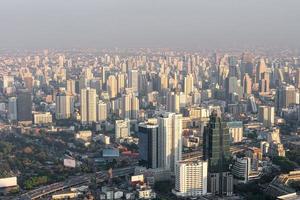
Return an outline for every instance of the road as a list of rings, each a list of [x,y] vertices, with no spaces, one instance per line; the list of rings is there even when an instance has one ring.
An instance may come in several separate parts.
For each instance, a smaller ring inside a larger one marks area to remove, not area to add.
[[[32,190],[14,199],[17,200],[33,200],[38,199],[47,195],[52,194],[58,191],[60,191],[82,184],[89,183],[92,178],[96,177],[99,182],[104,181],[108,179],[108,177],[107,172],[101,171],[97,172],[95,173],[97,174],[88,174],[80,176],[69,178],[69,179],[62,182],[55,183]],[[118,177],[124,176],[129,174],[133,174],[134,170],[134,167],[127,167],[125,168],[113,169],[112,174],[113,178]]]

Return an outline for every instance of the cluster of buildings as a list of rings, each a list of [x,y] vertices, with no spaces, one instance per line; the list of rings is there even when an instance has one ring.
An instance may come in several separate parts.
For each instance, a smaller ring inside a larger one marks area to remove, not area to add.
[[[300,67],[299,58],[291,55],[282,57],[262,56],[252,53],[233,54],[231,55],[218,53],[208,54],[167,51],[162,52],[158,51],[142,50],[135,52],[109,52],[105,53],[67,52],[50,52],[46,50],[35,54],[19,54],[12,56],[0,56],[1,89],[0,114],[3,123],[18,127],[49,127],[57,124],[69,126],[68,122],[79,124],[76,138],[85,142],[91,142],[96,133],[99,140],[106,144],[120,144],[133,141],[138,144],[139,159],[144,167],[152,173],[164,172],[176,181],[172,192],[179,197],[190,197],[207,195],[218,196],[234,196],[233,185],[258,179],[268,165],[268,159],[285,155],[285,151],[290,141],[282,140],[282,126],[291,124],[290,128],[296,133],[300,120]],[[142,192],[148,191],[146,185]],[[300,141],[294,134],[295,141]]]

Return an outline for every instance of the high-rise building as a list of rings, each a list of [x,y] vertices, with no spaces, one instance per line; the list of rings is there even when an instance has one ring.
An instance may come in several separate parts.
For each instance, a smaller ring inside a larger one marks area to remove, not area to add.
[[[74,111],[74,101],[73,96],[70,95],[64,92],[58,92],[56,96],[56,100],[55,115],[56,119],[66,119],[70,118],[72,114]]]
[[[81,122],[84,123],[91,123],[97,121],[96,108],[96,91],[97,90],[88,88],[86,89],[82,89],[81,91],[80,100]]]
[[[97,110],[97,121],[102,122],[107,120],[107,104],[105,102],[101,101],[99,103],[98,101]]]
[[[258,115],[258,119],[265,127],[270,128],[274,125],[275,110],[274,107],[270,106],[259,106]]]
[[[147,168],[157,168],[158,166],[158,154],[160,153],[158,150],[158,125],[153,123],[148,122],[150,123],[140,123],[138,128],[139,148],[139,153],[140,159],[144,164]]]
[[[243,80],[243,89],[244,97],[247,97],[251,95],[252,91],[252,80],[248,73],[245,73]]]
[[[213,111],[211,115],[208,123],[204,130],[203,143],[203,158],[208,161],[208,170],[209,174],[208,187],[208,191],[215,195],[232,195],[232,176],[228,173],[229,169],[230,159],[230,150],[229,152],[230,140],[229,129],[226,122],[223,122],[219,112],[218,114],[217,111]]]
[[[194,81],[193,76],[194,75],[191,74],[187,75],[184,79],[184,92],[187,96],[188,95],[194,91]]]
[[[173,92],[169,92],[167,96],[167,103],[166,108],[167,106],[167,111],[177,113],[181,112],[180,111],[180,97],[177,93]]]
[[[162,72],[159,76],[159,91],[162,92],[164,90],[168,88],[168,78],[167,74],[163,73]]]
[[[269,73],[267,72],[265,72],[261,74],[261,80],[259,82],[259,89],[260,93],[269,93],[270,91],[270,82]]]
[[[17,119],[17,98],[15,97],[10,97],[8,101],[8,119],[12,121],[18,120]]]
[[[296,90],[294,86],[290,85],[283,85],[279,87],[276,92],[276,111],[279,112],[283,109],[281,108],[286,108],[293,104],[294,104],[297,102],[296,95]]]
[[[232,173],[234,177],[235,178],[239,181],[244,182],[242,183],[247,183],[249,180],[249,176],[251,172],[251,159],[248,157],[245,157],[241,158],[237,158],[234,163],[232,169]]]
[[[119,73],[117,76],[117,90],[120,95],[125,89],[126,87],[126,75],[123,73]]]
[[[118,140],[122,138],[126,138],[126,137],[130,136],[130,121],[128,120],[116,120],[115,123],[115,139]]]
[[[295,84],[296,88],[300,89],[300,68],[297,68],[296,71],[295,80]]]
[[[167,170],[171,170],[173,173],[175,169],[176,162],[181,160],[182,152],[182,115],[180,114],[166,112],[159,114],[158,120],[159,128],[159,132],[158,151],[160,152],[158,160],[158,166]]]
[[[29,91],[25,90],[19,90],[17,96],[17,120],[20,122],[31,122],[32,120],[32,103],[31,94]]]
[[[128,86],[133,89],[134,92],[138,92],[138,70],[131,70],[130,72],[129,70],[128,77]]]
[[[175,188],[173,191],[174,194],[180,197],[192,197],[201,196],[207,194],[207,163],[206,161],[202,161],[198,160],[200,161],[179,161],[176,163],[175,174]]]
[[[256,82],[259,82],[262,78],[263,72],[264,74],[267,70],[267,67],[265,62],[264,59],[260,59],[259,64],[258,62],[258,66],[256,72]]]
[[[132,94],[124,94],[121,99],[121,100],[122,118],[127,119],[137,119],[138,117],[139,105],[139,101],[137,97]]]
[[[117,86],[117,80],[115,76],[114,75],[110,75],[108,78],[107,83],[107,90],[110,98],[114,98],[117,97],[117,92],[118,94],[117,89],[118,89]]]

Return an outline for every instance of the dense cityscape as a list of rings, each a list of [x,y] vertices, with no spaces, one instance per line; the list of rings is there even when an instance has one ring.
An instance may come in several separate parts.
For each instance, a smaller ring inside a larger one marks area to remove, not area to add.
[[[0,117],[0,199],[158,199],[162,200],[171,199],[299,199],[300,181],[300,136],[300,55],[295,51],[206,51],[200,52],[163,49],[98,50],[60,50],[46,49],[39,51],[2,51],[0,56],[1,82]]]

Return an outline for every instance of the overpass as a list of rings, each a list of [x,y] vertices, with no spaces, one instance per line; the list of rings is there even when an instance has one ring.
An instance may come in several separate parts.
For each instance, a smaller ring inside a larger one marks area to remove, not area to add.
[[[107,173],[102,171],[98,171],[100,172],[96,172],[96,174],[90,174],[69,178],[69,179],[62,182],[55,183],[32,190],[14,199],[17,200],[34,200],[54,193],[60,191],[76,186],[83,184],[86,184],[90,182],[91,178],[95,177],[102,182],[108,179],[109,178]],[[125,176],[129,174],[133,174],[134,172],[134,167],[128,167],[124,168],[112,169],[112,178]]]

